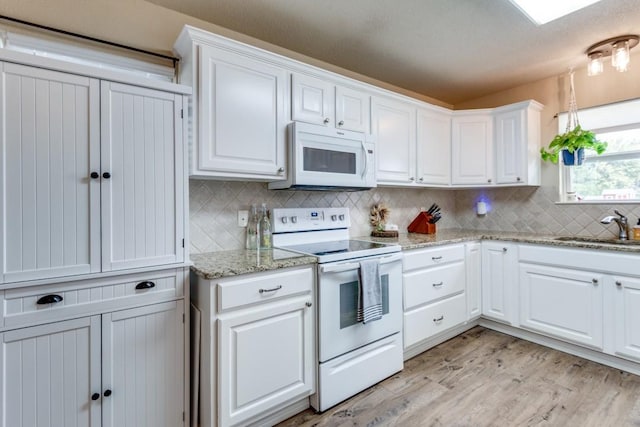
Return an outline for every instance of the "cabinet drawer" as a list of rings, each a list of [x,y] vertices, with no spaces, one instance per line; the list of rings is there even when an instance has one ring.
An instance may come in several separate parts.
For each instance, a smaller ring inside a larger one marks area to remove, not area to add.
[[[456,261],[456,262],[426,269],[410,272],[404,274],[404,309],[407,310],[440,299],[450,296],[457,293],[463,292],[465,288],[465,270],[463,261]]]
[[[432,337],[453,327],[463,324],[466,320],[466,306],[464,294],[460,294],[441,301],[425,306],[404,314],[404,345],[405,349],[424,340]]]
[[[175,270],[164,271],[75,282],[70,282],[10,289],[3,291],[2,317],[3,327],[8,328],[43,323],[111,310],[131,307],[137,305],[171,300],[183,296],[184,279],[186,273]]]
[[[310,268],[278,272],[276,273],[268,273],[253,275],[249,277],[244,276],[240,279],[228,280],[218,283],[218,310],[222,311],[247,305],[258,303],[296,294],[311,292],[313,289],[313,270]]]
[[[411,251],[404,255],[403,266],[403,271],[409,271],[414,269],[430,267],[456,261],[460,261],[464,260],[464,245],[454,245],[452,246],[444,246],[433,248]]]

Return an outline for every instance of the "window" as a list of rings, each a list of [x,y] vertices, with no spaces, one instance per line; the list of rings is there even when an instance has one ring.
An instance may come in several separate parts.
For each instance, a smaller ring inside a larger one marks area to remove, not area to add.
[[[587,150],[583,166],[562,166],[564,170],[562,176],[563,202],[611,202],[615,203],[627,201],[640,202],[640,113],[640,100],[633,100],[578,111],[581,127],[594,131],[599,139],[608,143],[607,151],[599,156]],[[565,132],[567,113],[560,114],[559,126],[560,132]]]

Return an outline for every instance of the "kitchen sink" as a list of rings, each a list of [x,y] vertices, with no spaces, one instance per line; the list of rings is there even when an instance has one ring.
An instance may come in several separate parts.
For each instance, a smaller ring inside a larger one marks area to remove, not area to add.
[[[636,245],[640,246],[640,240],[623,240],[612,238],[606,238],[584,237],[578,237],[564,236],[555,238],[553,239],[557,241],[590,243],[607,244],[630,245]]]

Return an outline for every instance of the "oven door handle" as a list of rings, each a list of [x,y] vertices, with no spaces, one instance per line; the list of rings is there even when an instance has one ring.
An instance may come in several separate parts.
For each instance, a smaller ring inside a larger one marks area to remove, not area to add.
[[[357,270],[360,268],[360,264],[356,262],[345,263],[332,265],[326,265],[320,266],[320,273],[332,273],[343,272],[353,270]],[[393,262],[399,261],[403,258],[401,252],[400,254],[396,254],[379,258],[379,265],[387,264]]]

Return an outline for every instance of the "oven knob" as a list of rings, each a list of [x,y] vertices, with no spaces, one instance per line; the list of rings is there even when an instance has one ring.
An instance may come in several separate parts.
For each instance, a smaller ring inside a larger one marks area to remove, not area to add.
[[[284,215],[281,219],[281,222],[284,224],[286,224],[288,221],[287,217],[285,216]]]
[[[335,215],[331,215],[331,220],[333,221],[337,221],[337,215],[333,214]]]
[[[339,217],[340,221],[344,221],[345,220],[345,216],[344,214],[340,214]]]
[[[292,216],[291,218],[291,222],[293,223],[297,223],[297,216]]]

